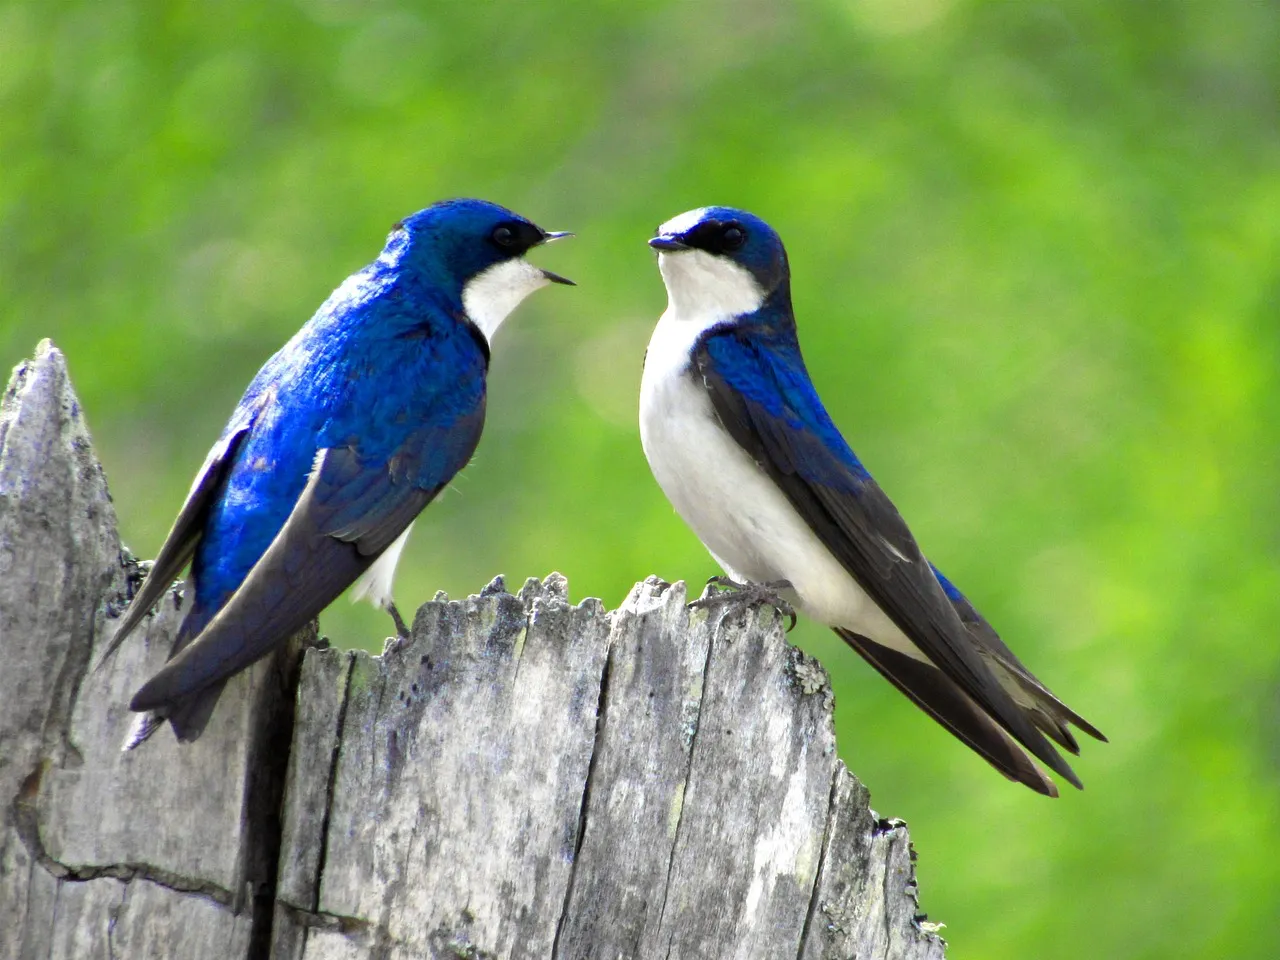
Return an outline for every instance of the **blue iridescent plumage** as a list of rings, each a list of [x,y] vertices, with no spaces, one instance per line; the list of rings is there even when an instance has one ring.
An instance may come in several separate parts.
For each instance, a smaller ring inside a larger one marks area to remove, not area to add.
[[[199,735],[226,678],[263,656],[314,616],[370,567],[471,457],[481,434],[485,403],[489,332],[521,297],[549,281],[567,282],[520,259],[527,250],[553,236],[506,209],[483,201],[463,200],[436,204],[396,225],[381,256],[338,288],[301,330],[265,364],[251,383],[202,469],[151,573],[112,641],[112,650],[131,631],[189,559],[192,600],[168,664],[134,695],[132,709],[161,711],[183,740]]]
[[[852,490],[870,477],[862,463],[844,439],[826,411],[811,382],[801,354],[793,323],[771,317],[774,312],[767,303],[761,310],[762,316],[753,316],[747,323],[712,332],[705,340],[706,353],[728,387],[778,421],[779,430],[803,432],[813,437],[825,455],[820,457],[798,458],[792,466],[808,481]]]

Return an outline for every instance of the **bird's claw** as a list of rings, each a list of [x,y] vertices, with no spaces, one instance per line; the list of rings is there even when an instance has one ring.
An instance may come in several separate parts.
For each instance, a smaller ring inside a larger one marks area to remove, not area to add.
[[[793,589],[792,584],[785,579],[765,582],[739,582],[727,576],[718,575],[708,579],[707,586],[721,588],[716,592],[709,592],[687,604],[691,609],[708,608],[714,605],[739,604],[751,605],[768,604],[790,620],[786,629],[789,633],[797,624],[797,615],[794,606],[780,595],[780,591]]]
[[[406,624],[393,601],[386,604],[387,611],[393,619],[396,627],[397,635],[403,640],[408,641],[411,636],[411,630]]]

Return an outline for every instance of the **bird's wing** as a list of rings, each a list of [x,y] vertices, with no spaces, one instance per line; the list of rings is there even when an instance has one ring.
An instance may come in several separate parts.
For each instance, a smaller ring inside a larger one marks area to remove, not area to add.
[[[232,675],[268,653],[280,639],[298,630],[336,598],[379,556],[467,462],[478,443],[485,413],[482,392],[474,406],[441,424],[426,425],[413,432],[395,451],[372,462],[362,456],[357,443],[319,450],[307,485],[283,527],[233,595],[199,635],[139,690],[130,704],[132,710],[157,709]]]
[[[977,644],[980,652],[997,671],[1009,679],[1004,686],[1031,710],[1032,719],[1043,732],[1072,753],[1079,754],[1079,748],[1068,726],[1073,725],[1093,738],[1106,742],[1106,736],[1059,699],[1025,667],[963,593],[934,566],[929,564],[960,618]]]
[[[209,453],[191,488],[190,492],[140,589],[133,599],[95,669],[100,668],[153,608],[191,559],[202,534],[204,518],[234,459],[237,450],[252,426],[256,410],[250,410],[231,424]]]
[[[1002,686],[984,661],[898,511],[848,447],[814,391],[794,337],[726,327],[703,337],[692,353],[692,372],[704,385],[716,413],[729,434],[772,477],[817,536],[882,609],[940,671],[1046,765],[1078,787],[1079,779]]]
[[[835,632],[870,664],[913,702],[1007,777],[1045,795],[1053,797],[1058,795],[1053,782],[1037,768],[1027,755],[1000,726],[937,667],[843,629],[837,627]]]

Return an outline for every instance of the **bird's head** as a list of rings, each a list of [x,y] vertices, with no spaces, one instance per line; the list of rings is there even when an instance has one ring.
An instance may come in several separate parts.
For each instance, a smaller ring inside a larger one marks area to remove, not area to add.
[[[527,262],[523,257],[531,248],[572,234],[547,232],[527,219],[497,204],[471,199],[441,201],[404,219],[391,233],[381,258],[402,269],[417,270],[424,280],[443,289],[444,294],[461,302],[466,313],[489,339],[514,307],[532,292],[552,282],[573,285],[572,281]]]
[[[775,292],[786,294],[789,271],[785,250],[778,234],[765,222],[752,214],[730,207],[714,206],[688,211],[662,224],[648,244],[658,251],[658,263],[673,308],[680,314],[703,317],[714,314],[727,319],[756,311]]]

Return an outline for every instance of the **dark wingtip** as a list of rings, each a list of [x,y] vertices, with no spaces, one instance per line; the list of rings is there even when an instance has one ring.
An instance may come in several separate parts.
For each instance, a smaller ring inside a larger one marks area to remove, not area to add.
[[[1068,729],[1060,729],[1061,739],[1057,740],[1060,745],[1074,756],[1080,756],[1080,747],[1078,742]]]
[[[138,602],[133,602],[130,606],[119,623],[115,632],[108,642],[105,650],[95,665],[91,668],[91,672],[95,674],[99,671],[112,659],[123,643],[150,611],[150,607],[143,609]]]
[[[1060,714],[1059,723],[1063,720],[1074,726],[1082,732],[1101,742],[1109,742],[1108,738],[1098,729],[1061,701],[1044,691],[1048,696],[1054,706]],[[1033,687],[1031,692],[1035,692]]]
[[[97,675],[113,657],[119,646],[112,643],[97,661],[90,669],[91,675]]]
[[[134,712],[145,712],[163,707],[168,702],[163,698],[157,695],[153,687],[154,678],[146,683],[134,694],[129,703],[129,709]]]
[[[172,688],[175,675],[172,665],[175,661],[171,660],[140,687],[129,702],[129,709],[134,712],[144,712],[165,708],[174,704],[178,695]]]
[[[1068,782],[1078,790],[1084,790],[1083,783],[1068,764],[1062,760],[1061,765],[1062,770],[1056,771]]]
[[[1032,782],[1025,780],[1019,781],[1036,792],[1051,799],[1055,799],[1059,798],[1059,792],[1056,785],[1049,778],[1045,777],[1038,781]]]
[[[1011,781],[1025,786],[1037,793],[1052,799],[1058,798],[1060,794],[1056,783],[1042,770],[1023,754],[1017,764],[1011,767],[1006,767],[991,763]],[[991,757],[985,757],[989,762],[993,762]]]
[[[191,697],[185,698],[170,710],[167,718],[177,740],[183,743],[189,743],[199,738],[207,725],[221,694],[224,684],[218,683],[210,687],[205,688]]]
[[[1109,739],[1099,730],[1077,715],[1073,715],[1071,719],[1073,724],[1084,733],[1097,740],[1104,743],[1109,743]]]
[[[1048,797],[1059,796],[1056,785],[992,717],[934,665],[921,662],[841,628],[835,628],[836,633],[912,701],[1009,779]],[[1070,767],[1042,737],[1037,755],[1048,767],[1078,788],[1083,786]]]

